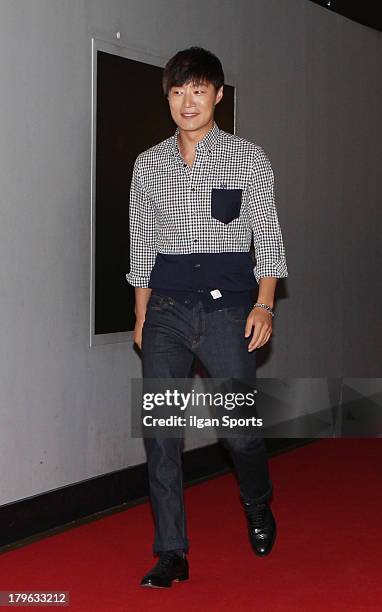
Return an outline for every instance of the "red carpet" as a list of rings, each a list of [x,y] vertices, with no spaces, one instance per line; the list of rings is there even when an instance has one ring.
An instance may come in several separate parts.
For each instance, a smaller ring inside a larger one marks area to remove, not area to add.
[[[278,524],[278,537],[270,557],[258,558],[252,552],[247,539],[245,519],[239,503],[237,482],[231,474],[185,489],[185,497],[191,545],[189,556],[190,581],[175,584],[168,590],[143,589],[138,584],[141,577],[156,561],[151,555],[152,521],[149,504],[142,505],[0,555],[0,590],[70,590],[70,610],[80,611],[201,610],[205,611],[242,610],[274,612],[283,611],[376,611],[382,607],[382,524],[381,466],[382,462],[382,442],[377,439],[327,439],[270,459],[275,494],[272,507]]]

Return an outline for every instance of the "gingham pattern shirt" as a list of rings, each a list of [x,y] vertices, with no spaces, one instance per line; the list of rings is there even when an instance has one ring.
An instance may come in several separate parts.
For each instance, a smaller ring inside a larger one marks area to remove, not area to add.
[[[195,159],[192,168],[184,162],[177,143],[179,128],[168,138],[138,155],[134,165],[130,194],[129,218],[130,228],[130,272],[125,275],[127,280],[132,286],[145,288],[149,287],[150,274],[154,266],[157,253],[170,254],[249,252],[253,240],[256,259],[254,272],[257,282],[263,276],[282,277],[288,276],[283,240],[274,199],[274,176],[269,159],[261,147],[245,139],[220,130],[215,121],[213,127],[196,146]],[[211,199],[212,189],[242,189],[240,215],[227,224],[211,216]]]

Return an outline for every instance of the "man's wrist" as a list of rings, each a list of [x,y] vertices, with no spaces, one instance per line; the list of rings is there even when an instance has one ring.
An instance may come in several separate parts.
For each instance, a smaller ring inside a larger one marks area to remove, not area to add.
[[[278,278],[274,277],[265,276],[259,278],[259,288],[257,298],[257,303],[267,304],[266,305],[273,309],[275,300],[275,291]]]
[[[256,303],[259,303],[264,304],[268,306],[273,310],[274,306],[274,302],[268,299],[262,299],[259,297],[258,296]]]
[[[252,310],[256,309],[256,308],[265,310],[272,318],[274,317],[274,313],[272,308],[268,305],[264,303],[258,302],[256,302],[252,308]]]

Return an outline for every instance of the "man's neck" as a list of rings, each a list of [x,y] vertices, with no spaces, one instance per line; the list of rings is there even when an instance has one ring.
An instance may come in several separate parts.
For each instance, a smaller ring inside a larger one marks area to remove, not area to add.
[[[194,130],[190,131],[179,129],[178,140],[178,147],[180,152],[182,156],[187,162],[194,159],[195,155],[195,151],[197,143],[202,140],[209,131],[213,128],[214,124],[214,118],[209,123],[198,130]]]

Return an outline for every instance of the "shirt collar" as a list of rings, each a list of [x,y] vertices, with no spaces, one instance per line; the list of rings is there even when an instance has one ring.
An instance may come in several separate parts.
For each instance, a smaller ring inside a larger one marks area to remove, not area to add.
[[[216,122],[214,120],[214,124],[210,131],[197,143],[196,148],[204,152],[210,152],[216,143],[218,139],[220,134],[220,130]],[[180,131],[178,126],[173,136],[172,145],[174,155],[181,155],[178,147],[177,140]]]

